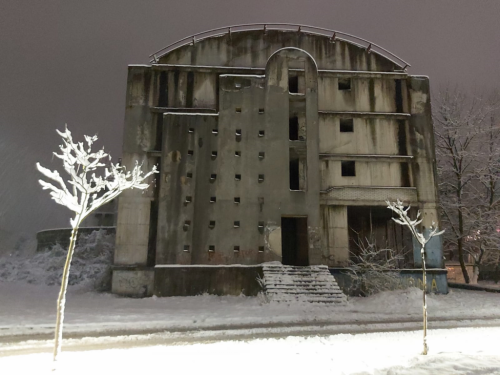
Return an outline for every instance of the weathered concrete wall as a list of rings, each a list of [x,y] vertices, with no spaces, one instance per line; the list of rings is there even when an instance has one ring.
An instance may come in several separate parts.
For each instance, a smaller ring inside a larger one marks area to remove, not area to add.
[[[285,47],[295,47],[309,52],[315,58],[319,69],[351,70],[358,71],[374,71],[391,72],[399,68],[393,63],[376,53],[367,53],[365,48],[343,41],[338,41],[334,43],[327,37],[298,32],[269,30],[265,32],[261,30],[238,32],[205,39],[192,44],[175,49],[160,59],[160,64],[173,64],[242,67],[265,67],[270,56],[279,49]]]
[[[112,274],[112,292],[120,295],[132,297],[149,297],[153,295],[154,277],[154,268],[140,267],[118,267],[114,266]]]
[[[230,267],[219,266],[166,266],[159,266],[155,268],[154,288],[154,294],[159,297],[176,296],[192,296],[207,293],[217,295],[233,295],[237,296],[243,294],[249,296],[256,296],[262,289],[256,278],[263,278],[262,265],[248,266],[242,266],[234,265]]]
[[[379,155],[399,155],[398,140],[399,124],[397,119],[388,116],[380,117],[361,117],[355,114],[347,115],[342,115],[323,113],[319,116],[320,148],[320,153],[325,154],[331,153],[342,154]],[[353,119],[353,132],[340,132],[340,119]]]
[[[321,205],[321,212],[322,240],[322,246],[323,264],[327,264],[329,266],[347,266],[349,259],[349,238],[348,231],[347,206]]]
[[[321,167],[321,190],[325,190],[330,187],[335,186],[373,186],[396,187],[402,186],[401,169],[400,162],[383,162],[371,160],[372,161],[355,161],[355,176],[342,176],[341,169],[341,161],[337,160],[322,160]],[[349,160],[347,157],[345,160]]]
[[[128,77],[122,163],[128,169],[133,169],[136,160],[139,164],[143,163],[144,170],[150,170],[157,160],[148,155],[148,151],[153,151],[156,137],[156,129],[154,125],[150,108],[153,104],[152,100],[153,94],[152,70],[145,66],[130,66]],[[118,265],[146,265],[148,257],[149,230],[151,201],[153,197],[153,186],[145,191],[134,189],[123,192],[119,198],[118,209],[116,244],[114,263]]]

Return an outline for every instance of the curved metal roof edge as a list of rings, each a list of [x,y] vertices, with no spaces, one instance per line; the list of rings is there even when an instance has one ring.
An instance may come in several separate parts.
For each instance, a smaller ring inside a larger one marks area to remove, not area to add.
[[[175,49],[209,38],[229,34],[236,32],[241,32],[261,30],[265,32],[269,30],[301,32],[321,36],[329,37],[332,42],[340,40],[366,48],[367,53],[373,52],[389,60],[399,67],[404,71],[408,67],[412,67],[409,63],[399,57],[386,49],[374,43],[362,38],[346,33],[330,29],[306,25],[283,23],[254,23],[252,24],[245,24],[228,26],[207,30],[181,39],[157,51],[149,56],[152,63],[156,63],[159,59]]]

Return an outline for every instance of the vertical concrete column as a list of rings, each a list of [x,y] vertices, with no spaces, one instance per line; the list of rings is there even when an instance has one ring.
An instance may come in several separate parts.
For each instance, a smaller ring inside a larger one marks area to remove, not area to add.
[[[155,142],[155,130],[150,109],[153,105],[153,74],[149,66],[129,66],[127,85],[127,89],[122,162],[127,169],[132,169],[136,161],[142,165],[144,171],[150,170],[155,162],[155,158],[149,158],[147,152],[153,149]],[[120,197],[118,203],[118,210],[116,244],[114,258],[114,265],[138,265],[143,266],[147,265],[148,252],[150,209],[153,196],[153,187],[151,186],[146,191],[138,190],[126,190]],[[155,179],[151,178],[150,184]]]
[[[342,267],[347,265],[349,258],[349,246],[348,231],[347,210],[347,206],[330,206],[321,206],[322,212],[322,227],[323,233],[322,237],[323,241],[323,255],[329,267]]]
[[[422,219],[421,229],[427,235],[433,222],[441,228],[438,209],[437,172],[436,168],[434,134],[432,118],[429,83],[428,77],[414,76],[407,79],[408,100],[411,117],[409,121],[409,130],[408,145],[414,158],[412,169],[414,185],[417,189],[419,205]],[[437,237],[429,242],[426,249],[427,267],[432,268],[442,268],[444,264],[441,238]],[[414,242],[414,262],[416,267],[421,266],[420,246]]]

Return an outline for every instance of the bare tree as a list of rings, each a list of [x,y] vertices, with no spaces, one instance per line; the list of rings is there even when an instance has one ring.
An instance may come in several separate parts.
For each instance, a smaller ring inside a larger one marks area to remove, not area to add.
[[[396,251],[387,247],[383,248],[379,247],[373,237],[362,239],[358,233],[358,238],[354,242],[357,248],[357,252],[351,252],[349,264],[346,268],[352,272],[351,277],[356,289],[359,289],[365,295],[370,295],[385,290],[393,290],[401,287],[401,281],[398,269],[402,268],[401,266],[404,261],[404,253]]]
[[[443,224],[448,230],[445,237],[446,245],[457,249],[457,255],[466,284],[471,282],[467,271],[465,262],[468,254],[477,254],[477,244],[474,240],[481,229],[481,221],[492,217],[484,211],[484,205],[479,209],[483,201],[477,196],[478,182],[482,180],[485,186],[495,189],[497,178],[493,172],[487,168],[493,168],[495,163],[488,163],[484,153],[490,152],[484,146],[485,136],[488,132],[488,126],[491,115],[498,106],[494,101],[488,100],[475,96],[470,97],[457,89],[452,90],[448,89],[439,93],[434,108],[434,119],[436,139],[436,149],[439,179],[440,202],[443,219]],[[489,146],[494,146],[494,141],[498,135],[490,132],[492,138]],[[477,173],[484,164],[489,166],[479,174]],[[495,150],[491,150],[490,157],[494,158]]]
[[[422,266],[423,288],[423,350],[422,354],[426,356],[428,352],[427,337],[427,314],[426,291],[427,287],[426,276],[426,266],[425,259],[426,261],[425,246],[433,237],[441,235],[444,231],[438,232],[438,229],[433,222],[429,233],[426,239],[423,233],[419,232],[417,228],[422,221],[420,218],[420,211],[417,212],[417,216],[415,220],[411,220],[408,214],[410,207],[409,205],[406,209],[402,202],[398,200],[397,202],[392,202],[386,201],[389,209],[396,213],[400,219],[392,218],[395,222],[401,225],[406,226],[410,229],[412,236],[419,242],[421,249]]]
[[[110,163],[110,169],[104,167],[104,176],[96,176],[94,172],[106,165],[101,161],[109,155],[102,150],[91,152],[92,144],[97,140],[97,136],[85,136],[86,147],[83,142],[74,143],[70,131],[66,128],[64,132],[56,131],[62,138],[64,144],[60,146],[61,154],[54,153],[55,156],[63,161],[64,169],[69,176],[68,187],[63,179],[57,171],[51,171],[37,163],[37,169],[47,178],[53,181],[56,185],[42,180],[38,180],[44,190],[50,190],[52,199],[57,203],[65,206],[75,213],[75,217],[70,220],[72,228],[68,252],[63,272],[60,291],[57,303],[57,315],[55,331],[55,339],[53,360],[56,361],[61,350],[65,303],[71,262],[73,255],[79,227],[82,222],[92,211],[116,198],[121,192],[127,189],[146,189],[149,185],[144,182],[148,177],[157,172],[155,165],[149,173],[144,176],[140,165],[137,162],[132,171],[126,172],[124,167]]]

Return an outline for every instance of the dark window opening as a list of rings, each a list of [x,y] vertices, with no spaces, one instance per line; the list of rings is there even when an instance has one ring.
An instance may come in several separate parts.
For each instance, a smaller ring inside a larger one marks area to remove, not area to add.
[[[265,135],[265,131],[264,130],[260,130],[258,133],[259,138],[260,137],[264,137]]]
[[[351,118],[347,118],[349,119],[340,119],[340,132],[353,132],[353,119]]]
[[[263,114],[264,112],[264,108],[259,108],[258,112],[259,114]]]
[[[210,182],[214,182],[216,179],[217,178],[217,174],[211,174],[210,177]]]
[[[183,250],[184,251],[189,251],[190,247],[189,245],[184,245]]]
[[[213,245],[209,245],[209,247],[208,251],[210,252],[214,252],[215,250],[215,246]]]
[[[297,115],[289,118],[289,140],[298,140],[299,138],[299,124]]]
[[[260,252],[264,252],[264,246],[259,246],[258,251]]]
[[[185,198],[185,202],[188,203],[192,202],[192,197],[190,196],[186,196]]]
[[[189,128],[188,131],[190,133],[194,133],[194,128]]]
[[[355,162],[353,161],[342,161],[341,164],[341,170],[342,176],[354,176],[356,175],[355,170]]]
[[[289,178],[290,178],[289,182],[290,190],[300,190],[300,185],[299,180],[300,182],[299,173],[299,159],[295,158],[296,159],[290,159],[289,166]]]
[[[235,151],[235,157],[240,157],[241,155],[241,151]]]
[[[187,231],[189,228],[191,224],[191,221],[190,220],[186,220],[184,223],[183,228],[184,231]]]
[[[259,174],[258,177],[258,182],[263,182],[264,180],[264,174]]]
[[[242,110],[241,107],[236,107],[235,110],[237,113],[241,113]]]
[[[403,104],[402,89],[402,85],[401,80],[397,79],[395,81],[395,96],[396,112],[398,113],[402,113],[403,111]]]
[[[235,133],[237,137],[238,136],[241,136],[242,134],[242,133],[241,129],[236,129]]]
[[[344,91],[345,90],[351,90],[351,79],[349,78],[339,78],[338,81],[338,90]]]
[[[194,155],[194,151],[192,150],[188,150],[188,154],[189,156],[193,156]]]
[[[194,175],[190,172],[189,171],[186,175],[187,178],[192,178],[193,176]]]
[[[240,246],[234,246],[234,248],[233,248],[235,252],[239,252],[240,248]]]
[[[234,197],[234,202],[235,204],[239,204],[241,201],[240,197]]]
[[[239,228],[240,226],[240,221],[234,221],[234,226],[235,228]]]
[[[258,224],[258,228],[264,228],[264,221],[259,221]]]
[[[187,77],[187,83],[186,102],[186,107],[188,108],[192,108],[193,106],[193,102],[194,82],[194,72],[188,72]]]
[[[216,201],[216,197],[214,196],[212,197],[210,197],[210,203],[215,203]]]
[[[159,80],[158,106],[161,107],[167,107],[168,105],[168,76],[166,71],[160,73]]]
[[[237,181],[241,181],[241,174],[235,174],[235,180]]]
[[[289,92],[292,93],[298,93],[299,91],[298,76],[289,76],[288,82],[289,88]]]
[[[218,135],[218,129],[212,129],[212,134],[217,135]]]
[[[264,159],[265,157],[265,152],[259,152],[259,159]]]
[[[212,160],[216,159],[217,157],[217,151],[212,151],[211,156]]]
[[[212,220],[213,221],[209,221],[209,228],[213,229],[215,227],[216,223],[216,222]]]

